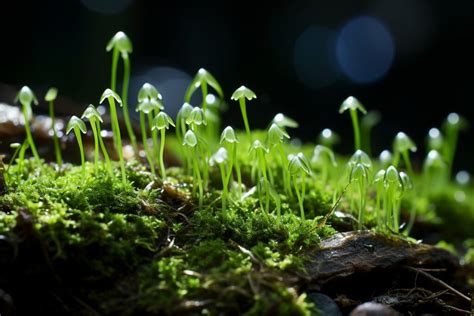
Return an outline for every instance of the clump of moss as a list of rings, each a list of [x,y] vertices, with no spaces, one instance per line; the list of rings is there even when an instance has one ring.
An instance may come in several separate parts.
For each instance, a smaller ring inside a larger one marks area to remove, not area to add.
[[[196,209],[196,201],[190,197],[191,179],[183,174],[180,168],[170,169],[165,183],[159,181],[138,162],[128,163],[125,168],[128,182],[122,183],[118,174],[112,179],[104,167],[94,177],[94,164],[85,163],[88,176],[84,177],[82,168],[64,164],[61,168],[32,159],[26,160],[21,170],[17,165],[12,165],[9,176],[9,192],[0,197],[0,234],[20,243],[28,242],[22,231],[20,217],[27,216],[30,220],[36,237],[40,242],[52,269],[65,285],[72,289],[71,295],[78,296],[95,310],[106,313],[119,312],[123,314],[150,313],[246,313],[253,316],[273,310],[279,313],[307,314],[315,310],[315,306],[306,302],[304,294],[298,292],[299,281],[304,275],[305,252],[318,244],[321,239],[336,232],[329,226],[318,227],[318,218],[303,220],[292,211],[291,201],[283,203],[281,219],[278,223],[274,213],[261,212],[256,196],[251,195],[233,203],[224,211],[211,206],[219,200],[219,191],[209,190],[205,196],[205,207]],[[312,210],[329,206],[327,195],[308,194],[307,204]],[[116,303],[123,300],[128,304]]]

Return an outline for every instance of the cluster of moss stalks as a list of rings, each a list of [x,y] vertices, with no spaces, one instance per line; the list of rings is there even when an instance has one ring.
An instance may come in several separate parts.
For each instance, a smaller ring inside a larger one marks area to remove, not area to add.
[[[342,229],[370,229],[408,239],[408,230],[416,230],[416,221],[445,229],[447,240],[454,243],[464,242],[467,262],[474,262],[474,241],[467,239],[474,224],[474,195],[472,185],[451,183],[450,172],[455,147],[448,140],[429,152],[421,176],[413,171],[408,152],[417,148],[406,134],[399,133],[394,141],[393,154],[386,152],[375,160],[363,151],[370,152],[370,119],[358,121],[357,111],[366,111],[355,98],[349,98],[341,105],[341,111],[350,111],[353,122],[356,152],[349,158],[335,155],[332,150],[335,140],[333,131],[324,130],[316,147],[290,142],[286,128],[298,127],[295,121],[281,114],[276,115],[265,131],[250,130],[246,112],[246,101],[255,98],[255,93],[244,87],[237,89],[232,97],[241,107],[245,131],[236,133],[232,128],[224,129],[219,140],[219,111],[212,107],[223,101],[222,89],[208,72],[200,69],[184,98],[186,102],[176,120],[176,136],[167,137],[168,152],[181,157],[182,167],[164,167],[164,132],[174,123],[163,111],[162,98],[156,88],[145,83],[138,96],[143,148],[138,144],[131,128],[126,107],[131,45],[120,31],[113,39],[107,49],[113,49],[112,89],[105,91],[101,101],[108,99],[111,111],[115,111],[115,102],[124,103],[124,115],[131,145],[147,159],[125,162],[118,148],[122,148],[117,113],[113,115],[114,146],[120,158],[118,162],[111,161],[100,137],[100,116],[92,105],[82,115],[90,121],[95,143],[94,162],[85,162],[81,136],[86,130],[85,124],[77,117],[72,118],[67,131],[74,131],[81,150],[81,167],[62,162],[58,145],[56,163],[45,163],[38,155],[28,125],[31,102],[37,102],[32,93],[19,93],[19,101],[24,105],[27,139],[23,144],[14,146],[19,157],[2,170],[8,189],[0,197],[0,238],[13,247],[12,261],[20,260],[25,243],[40,249],[41,260],[22,263],[22,272],[30,284],[43,279],[37,266],[44,266],[51,279],[43,295],[48,296],[62,308],[109,314],[270,314],[305,315],[317,312],[317,307],[307,299],[305,292],[305,262],[312,251],[316,251],[320,240],[336,233],[335,227]],[[125,63],[122,99],[115,92],[119,51]],[[188,103],[198,87],[203,95],[201,107],[192,107]],[[218,96],[207,94],[208,85],[215,89]],[[26,148],[32,149],[32,159],[25,159]],[[332,216],[336,207],[344,217]],[[446,134],[452,138],[454,132],[447,127]],[[449,161],[446,167],[438,151]],[[10,286],[10,292],[17,295],[19,290]],[[98,161],[100,148],[105,162]],[[409,229],[398,230],[407,222]],[[46,100],[53,102],[56,92]],[[427,187],[433,180],[437,185]]]

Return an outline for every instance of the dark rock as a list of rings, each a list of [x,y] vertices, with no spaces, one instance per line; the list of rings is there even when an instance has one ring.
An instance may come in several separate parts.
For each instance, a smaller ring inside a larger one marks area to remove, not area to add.
[[[325,315],[332,316],[342,316],[342,314],[338,306],[333,299],[332,299],[328,296],[321,293],[309,293],[307,296],[310,301],[315,304],[315,305],[319,311],[320,312],[316,315],[327,316]]]
[[[433,246],[421,244],[415,244],[398,237],[382,235],[374,232],[366,231],[361,232],[350,232],[337,234],[332,237],[321,242],[319,248],[312,254],[306,269],[313,285],[322,285],[337,278],[344,278],[360,272],[370,272],[375,269],[382,269],[405,265],[429,267],[442,267],[446,269],[456,269],[460,266],[457,258],[447,251]]]
[[[401,314],[399,313],[389,306],[378,303],[370,302],[366,302],[356,307],[350,314],[350,316],[397,316]]]

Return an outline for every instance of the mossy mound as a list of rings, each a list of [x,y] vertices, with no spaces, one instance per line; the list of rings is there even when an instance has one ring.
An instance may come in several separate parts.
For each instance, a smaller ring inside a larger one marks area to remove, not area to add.
[[[0,277],[0,288],[11,295],[19,314],[32,311],[87,314],[92,312],[130,314],[236,313],[259,314],[265,313],[292,314],[308,314],[315,311],[315,306],[307,301],[298,288],[300,278],[304,276],[305,252],[318,244],[321,238],[335,233],[329,226],[318,227],[315,219],[302,220],[290,210],[291,203],[283,203],[283,213],[279,222],[274,214],[266,214],[259,209],[256,197],[250,196],[233,204],[225,213],[214,205],[219,202],[219,193],[211,191],[206,195],[205,207],[198,209],[190,195],[190,185],[178,168],[170,169],[170,178],[164,183],[159,183],[138,163],[127,164],[128,184],[108,177],[105,170],[96,175],[92,164],[87,164],[87,176],[83,176],[81,168],[68,165],[59,170],[57,166],[27,160],[21,171],[16,164],[10,169],[8,193],[0,197],[0,232],[2,247],[2,271],[10,271]],[[325,207],[330,204],[314,194],[307,203],[313,202],[311,209]]]

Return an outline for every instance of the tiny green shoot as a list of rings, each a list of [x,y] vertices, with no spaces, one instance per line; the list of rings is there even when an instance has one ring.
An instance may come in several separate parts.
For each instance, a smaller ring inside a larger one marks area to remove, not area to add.
[[[246,100],[251,100],[255,98],[257,98],[256,97],[255,93],[251,90],[244,86],[242,86],[237,89],[234,92],[231,97],[232,100],[239,101],[241,112],[243,119],[248,138],[251,139],[250,129],[247,116],[246,104]]]
[[[289,155],[288,159],[289,161],[288,169],[290,174],[292,178],[300,209],[300,216],[302,220],[305,220],[304,202],[306,190],[306,177],[312,175],[310,163],[307,158],[301,152],[295,155]]]
[[[350,183],[356,182],[359,192],[358,218],[358,228],[360,231],[364,227],[365,221],[365,209],[367,189],[369,175],[368,174],[368,169],[363,163],[357,162],[352,169],[350,177]]]
[[[197,148],[198,144],[198,140],[195,133],[191,130],[188,130],[185,134],[183,138],[183,146],[187,147],[192,151],[190,155],[192,159],[193,179],[193,192],[194,194],[197,187],[199,191],[199,207],[203,206],[202,205],[204,193],[203,188],[203,184],[201,178],[201,173],[200,173]]]
[[[15,98],[15,102],[19,101],[22,105],[22,109],[24,120],[25,130],[28,143],[31,149],[33,155],[36,160],[39,160],[39,156],[32,136],[30,127],[29,123],[32,116],[32,112],[31,105],[33,102],[36,106],[39,103],[31,89],[27,86],[23,86]]]
[[[403,132],[399,132],[396,136],[393,145],[394,158],[393,165],[397,168],[401,157],[402,157],[406,167],[409,174],[413,174],[413,171],[409,155],[409,151],[416,152],[417,148],[415,144],[411,138]]]
[[[339,109],[339,114],[349,110],[353,126],[354,136],[354,140],[355,150],[361,149],[361,140],[359,123],[357,111],[359,111],[366,115],[366,110],[362,104],[354,97],[351,96],[344,100]]]
[[[237,159],[237,145],[239,141],[236,136],[234,130],[231,126],[227,126],[221,133],[220,144],[227,144],[230,148],[230,155],[226,181],[225,182],[225,186],[228,187],[229,185],[230,179],[232,175],[232,169],[236,169],[235,170],[237,177],[238,185],[238,189],[239,197],[241,194],[242,181],[240,167],[239,163]]]
[[[118,58],[120,52],[122,59],[124,68],[123,72],[122,95],[121,97],[124,119],[126,127],[130,140],[135,152],[137,152],[137,146],[136,137],[133,130],[128,109],[128,90],[130,78],[130,62],[129,55],[133,50],[133,46],[129,38],[125,33],[120,31],[114,35],[107,45],[106,50],[109,51],[113,50],[112,55],[111,87],[111,90],[117,91],[116,82]]]
[[[323,183],[327,184],[330,174],[331,170],[337,167],[337,162],[334,153],[330,148],[323,145],[316,145],[314,149],[313,154],[311,161],[312,165],[317,169],[320,170]]]
[[[47,92],[45,96],[45,102],[46,100],[49,104],[49,113],[51,120],[51,126],[53,133],[53,137],[54,147],[56,159],[56,163],[60,166],[62,165],[62,158],[58,135],[56,128],[55,120],[54,107],[54,102],[57,96],[58,91],[56,88],[52,87]]]
[[[208,86],[211,86],[218,94],[221,98],[225,98],[224,97],[223,91],[219,84],[212,74],[205,69],[204,68],[200,68],[192,81],[189,86],[185,94],[185,102],[190,103],[193,94],[197,88],[201,87],[202,99],[202,108],[205,114],[206,113],[207,107],[207,100],[206,100],[208,93]]]
[[[401,196],[403,188],[402,181],[398,172],[396,168],[393,165],[388,167],[385,173],[384,186],[385,190],[384,207],[386,214],[386,224],[389,229],[396,233],[400,232],[399,231],[399,212],[400,208]]]
[[[162,111],[155,117],[153,121],[152,130],[160,130],[160,143],[159,162],[162,180],[166,178],[166,172],[164,164],[164,153],[165,139],[166,131],[171,124],[174,128],[175,125],[172,119],[166,113]]]
[[[83,175],[85,176],[86,172],[85,165],[85,157],[81,133],[86,134],[87,130],[85,123],[79,118],[76,116],[72,116],[69,121],[67,125],[66,132],[68,134],[73,130],[78,143],[81,159],[81,163]]]
[[[110,89],[106,89],[102,95],[100,101],[101,105],[107,98],[110,108],[112,126],[116,126],[113,130],[116,149],[118,154],[120,163],[122,177],[122,181],[125,185],[126,181],[125,164],[123,154],[123,149],[121,140],[120,129],[119,123],[117,115],[115,102],[119,102],[119,106],[122,102],[121,99],[114,91]]]
[[[227,178],[228,178],[226,169],[225,164],[228,160],[228,153],[225,147],[220,147],[215,154],[212,155],[210,159],[210,164],[213,165],[217,165],[219,168],[222,184],[222,194],[221,198],[222,204],[222,211],[226,211],[227,206],[228,194],[228,183]]]
[[[276,149],[280,156],[280,165],[282,172],[282,176],[285,192],[292,194],[291,186],[290,181],[290,175],[287,167],[286,169],[287,161],[287,156],[283,147],[283,142],[284,144],[285,139],[290,139],[290,137],[283,128],[279,127],[276,123],[272,123],[269,129],[268,129],[266,142],[268,147],[271,151]]]
[[[98,174],[99,170],[99,148],[102,147],[101,140],[103,143],[102,137],[100,134],[100,125],[103,121],[100,114],[94,106],[91,103],[82,114],[81,119],[87,119],[89,122],[92,130],[94,141],[94,159],[95,173]],[[103,154],[107,164],[109,171],[111,171],[110,160],[107,152],[105,146],[102,149]]]
[[[374,183],[376,191],[375,211],[377,224],[376,227],[379,230],[383,228],[384,222],[384,218],[382,214],[382,203],[384,195],[384,182],[386,170],[382,169],[378,171],[374,177]]]
[[[458,114],[453,112],[448,115],[443,124],[443,131],[446,138],[444,149],[442,153],[446,163],[447,171],[447,176],[451,177],[453,163],[455,155],[457,144],[458,139],[459,131],[464,130],[468,127],[468,123],[463,117]]]
[[[268,150],[260,140],[255,140],[250,147],[249,151],[256,159],[258,168],[259,180],[263,178],[264,184],[263,188],[265,196],[265,207],[264,209],[267,214],[269,213],[269,200],[270,196],[269,185],[269,180],[267,170],[266,154],[268,154]],[[259,189],[259,195],[260,202],[264,199]]]
[[[138,105],[135,111],[139,112],[140,120],[140,126],[142,138],[142,142],[146,157],[150,167],[152,174],[155,175],[154,161],[151,150],[148,145],[148,139],[146,125],[146,119],[145,115],[147,116],[150,129],[153,123],[153,113],[156,113],[163,109],[162,96],[154,86],[148,83],[143,84],[138,93]],[[157,135],[157,131],[152,129],[152,141],[156,151],[158,147]]]
[[[424,187],[426,191],[425,194],[436,193],[441,191],[445,183],[446,176],[447,172],[447,167],[445,162],[442,156],[439,152],[435,150],[431,150],[427,155],[424,162],[423,167],[423,175]]]

